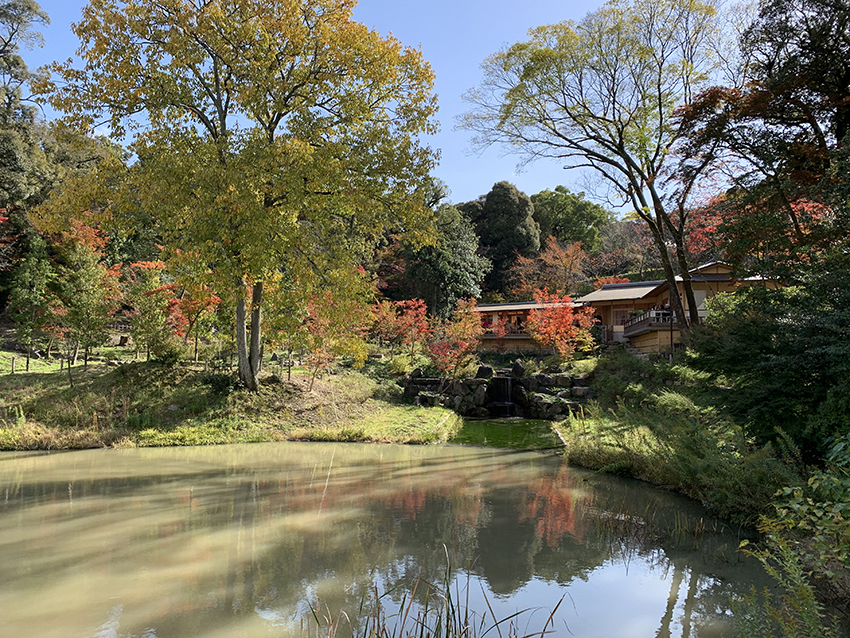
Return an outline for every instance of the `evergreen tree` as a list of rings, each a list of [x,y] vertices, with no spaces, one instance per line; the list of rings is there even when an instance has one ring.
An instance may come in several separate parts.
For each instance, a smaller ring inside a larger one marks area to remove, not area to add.
[[[406,267],[406,276],[417,296],[425,300],[431,314],[447,317],[460,299],[480,296],[482,281],[492,267],[487,259],[478,254],[479,241],[470,222],[454,207],[444,206],[437,210],[436,226],[440,234],[434,245],[417,248],[408,247],[404,252]]]
[[[495,184],[491,190],[483,199],[458,206],[470,219],[475,226],[481,243],[483,253],[492,263],[492,269],[485,278],[486,291],[504,294],[507,284],[507,275],[517,256],[532,257],[540,250],[540,234],[538,225],[533,216],[534,207],[530,198],[508,182],[503,181]]]

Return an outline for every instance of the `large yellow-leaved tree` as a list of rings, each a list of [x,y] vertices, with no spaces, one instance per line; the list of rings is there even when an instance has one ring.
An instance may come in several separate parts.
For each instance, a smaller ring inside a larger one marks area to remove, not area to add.
[[[157,222],[168,255],[191,266],[236,305],[236,335],[240,378],[248,389],[258,388],[264,282],[278,280],[281,272],[309,269],[317,273],[362,261],[381,234],[393,229],[416,233],[429,219],[412,195],[434,164],[434,152],[419,142],[420,135],[434,131],[436,104],[432,91],[433,74],[421,54],[352,20],[354,0],[92,0],[73,29],[81,41],[82,68],[56,64],[50,100],[77,126],[109,125],[113,136],[129,138],[136,159],[128,172],[133,195]]]

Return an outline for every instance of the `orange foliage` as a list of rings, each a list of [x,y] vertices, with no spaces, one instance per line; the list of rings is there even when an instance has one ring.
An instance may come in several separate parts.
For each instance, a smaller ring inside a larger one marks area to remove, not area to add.
[[[627,278],[614,276],[609,276],[607,277],[600,277],[595,280],[593,284],[594,290],[600,290],[604,285],[611,284],[629,283],[631,281]]]
[[[571,299],[568,295],[561,296],[557,293],[550,293],[545,289],[535,291],[534,300],[544,307],[532,309],[529,313],[528,330],[531,335],[540,345],[551,348],[558,354],[562,361],[569,361],[577,349],[589,347],[592,342],[590,331],[593,310],[588,307],[574,307]]]
[[[581,241],[567,245],[561,244],[555,237],[549,236],[546,241],[546,247],[535,257],[529,258],[518,255],[508,277],[513,283],[510,293],[519,299],[530,299],[535,291],[544,288],[565,292],[574,292],[585,278],[585,268],[589,257],[582,247]]]

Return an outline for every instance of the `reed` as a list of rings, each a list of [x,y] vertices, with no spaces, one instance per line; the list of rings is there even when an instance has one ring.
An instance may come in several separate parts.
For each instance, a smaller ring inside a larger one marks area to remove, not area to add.
[[[333,613],[319,601],[309,604],[311,621],[301,626],[301,638],[341,638],[351,636],[366,638],[483,638],[486,634],[502,638],[523,638],[542,637],[553,632],[554,624],[563,596],[547,615],[542,625],[535,630],[530,627],[535,613],[540,610],[531,608],[518,611],[503,618],[497,618],[486,592],[482,591],[486,609],[477,611],[470,606],[470,593],[472,582],[468,569],[465,583],[456,577],[449,552],[445,545],[446,567],[442,582],[434,583],[420,576],[402,597],[400,604],[389,610],[384,601],[396,592],[392,590],[381,593],[376,586],[361,601],[355,619],[343,611]]]

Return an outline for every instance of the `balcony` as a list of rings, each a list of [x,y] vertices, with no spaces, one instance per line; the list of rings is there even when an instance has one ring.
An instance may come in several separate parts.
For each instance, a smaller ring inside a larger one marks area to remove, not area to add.
[[[649,310],[637,315],[626,321],[623,327],[623,335],[627,338],[637,336],[645,333],[662,330],[669,330],[671,331],[679,329],[675,316],[672,310]]]

